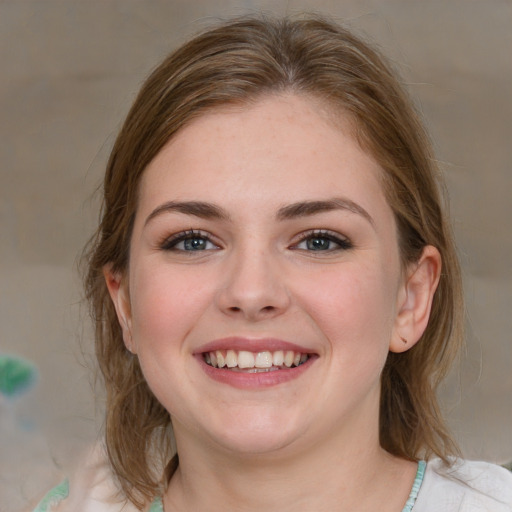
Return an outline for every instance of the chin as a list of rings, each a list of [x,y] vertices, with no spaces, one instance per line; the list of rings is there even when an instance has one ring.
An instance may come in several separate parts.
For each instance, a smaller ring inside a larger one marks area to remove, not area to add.
[[[288,418],[283,418],[282,413],[274,416],[268,414],[248,415],[237,414],[218,425],[218,428],[209,430],[209,436],[218,445],[231,452],[239,453],[241,455],[270,454],[284,450],[302,436],[303,429]]]
[[[240,456],[249,455],[268,455],[275,454],[286,451],[286,448],[293,444],[294,437],[286,436],[281,433],[261,431],[255,432],[246,432],[241,435],[236,435],[227,436],[220,440],[219,444],[225,449],[233,453],[239,454]]]

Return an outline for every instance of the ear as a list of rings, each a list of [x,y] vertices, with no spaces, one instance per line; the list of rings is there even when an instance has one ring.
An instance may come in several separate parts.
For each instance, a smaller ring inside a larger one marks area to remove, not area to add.
[[[397,314],[392,338],[389,346],[390,351],[398,353],[408,350],[418,342],[427,327],[434,295],[438,285],[442,265],[440,253],[435,247],[429,245],[424,248],[419,261],[410,265],[406,272],[405,278],[398,295]]]
[[[103,269],[103,273],[110,296],[115,308],[118,320],[122,330],[123,338],[126,347],[131,353],[136,353],[136,348],[132,338],[132,330],[131,309],[127,279],[120,273],[112,271],[111,265],[106,265]]]

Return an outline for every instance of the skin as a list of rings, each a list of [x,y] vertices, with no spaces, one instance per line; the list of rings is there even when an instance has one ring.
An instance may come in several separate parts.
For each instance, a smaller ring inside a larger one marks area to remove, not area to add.
[[[333,123],[317,101],[295,95],[269,96],[250,106],[217,110],[193,121],[169,141],[144,172],[131,244],[128,274],[119,276],[105,269],[105,277],[121,323],[127,348],[137,354],[151,390],[171,414],[181,463],[164,497],[165,511],[182,510],[352,511],[375,510],[400,512],[408,496],[416,470],[416,464],[393,457],[379,447],[378,426],[380,375],[389,350],[400,352],[413,346],[425,329],[441,266],[438,250],[427,246],[418,264],[401,269],[394,216],[381,187],[379,165],[353,140],[348,119]],[[197,352],[207,343],[235,335],[249,342],[270,338],[289,341],[315,357],[298,377],[279,384],[242,389],[210,378]],[[283,209],[292,204],[337,199],[337,208],[282,217]],[[223,215],[204,217],[185,208],[164,208],[170,202],[204,202],[214,205]],[[192,242],[205,250],[194,250],[178,236],[193,229]]]

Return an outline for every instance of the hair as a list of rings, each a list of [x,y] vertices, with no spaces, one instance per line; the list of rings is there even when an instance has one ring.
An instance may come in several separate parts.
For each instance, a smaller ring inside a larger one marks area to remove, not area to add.
[[[145,169],[171,137],[195,118],[221,106],[249,104],[266,95],[288,93],[303,95],[322,102],[338,115],[351,119],[356,139],[362,148],[370,153],[382,169],[382,184],[397,223],[400,254],[403,267],[418,261],[425,245],[434,245],[441,253],[443,269],[433,302],[429,324],[419,342],[405,353],[390,353],[382,373],[379,428],[381,446],[393,455],[411,460],[437,455],[446,462],[458,451],[442,418],[436,395],[437,387],[446,374],[462,342],[463,307],[460,271],[450,227],[445,211],[442,181],[427,134],[410,100],[397,79],[397,75],[375,49],[348,30],[324,18],[311,16],[299,18],[244,17],[225,22],[200,34],[176,50],[157,67],[142,86],[115,142],[106,170],[100,224],[83,257],[88,269],[83,279],[95,326],[96,353],[106,389],[106,446],[111,465],[126,498],[141,507],[166,485],[153,455],[160,454],[162,467],[171,460],[173,438],[170,416],[147,386],[138,361],[125,347],[120,326],[104,280],[103,270],[108,264],[113,272],[125,273],[129,264],[129,246],[137,205],[139,183]]]

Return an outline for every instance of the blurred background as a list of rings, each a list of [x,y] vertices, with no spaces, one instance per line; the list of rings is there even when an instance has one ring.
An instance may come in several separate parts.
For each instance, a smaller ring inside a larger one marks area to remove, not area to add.
[[[377,43],[401,73],[432,134],[449,188],[453,221],[463,266],[468,314],[467,346],[460,365],[441,392],[449,421],[467,457],[500,462],[512,460],[512,96],[512,3],[508,0],[272,0],[169,0],[0,0],[0,366],[5,374],[9,355],[9,377],[14,388],[0,382],[0,512],[13,512],[32,502],[70,470],[82,450],[97,438],[102,422],[102,399],[93,392],[92,341],[76,263],[82,248],[94,228],[98,214],[97,190],[113,140],[141,83],[158,61],[186,38],[220,18],[256,12],[287,14],[311,11],[333,15],[359,33]],[[26,378],[26,361],[34,365],[35,379]]]

